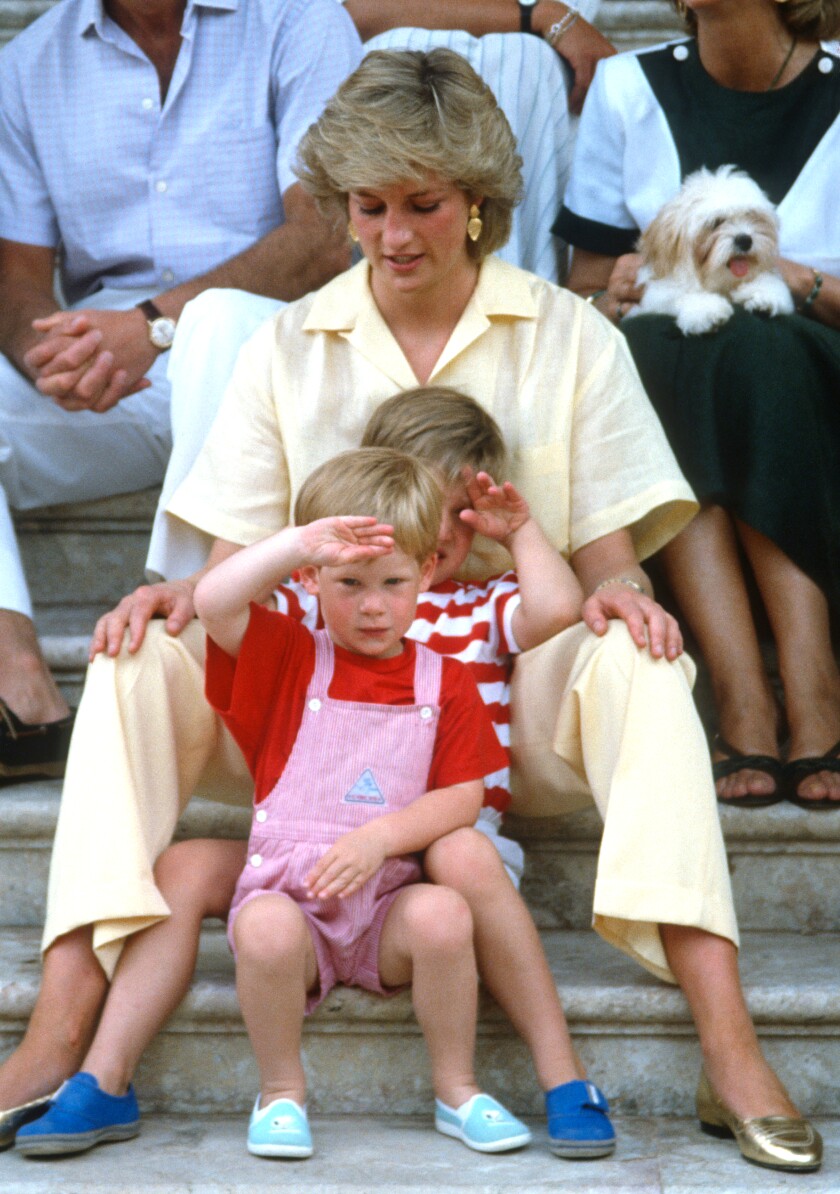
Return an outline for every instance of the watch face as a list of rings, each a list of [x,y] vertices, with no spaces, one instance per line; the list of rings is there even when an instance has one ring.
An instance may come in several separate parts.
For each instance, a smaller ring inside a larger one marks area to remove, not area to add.
[[[152,344],[161,349],[166,349],[172,346],[174,338],[176,326],[174,319],[166,317],[161,317],[151,322],[149,333]]]

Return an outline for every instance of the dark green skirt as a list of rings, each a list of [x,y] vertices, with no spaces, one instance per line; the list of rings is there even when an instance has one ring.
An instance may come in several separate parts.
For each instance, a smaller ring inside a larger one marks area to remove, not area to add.
[[[626,321],[622,327],[648,394],[662,422],[679,463],[701,502],[720,504],[745,523],[768,537],[823,589],[833,607],[840,608],[840,333],[799,315],[766,318],[739,310],[721,329],[704,335],[683,336],[670,316],[642,315]]]

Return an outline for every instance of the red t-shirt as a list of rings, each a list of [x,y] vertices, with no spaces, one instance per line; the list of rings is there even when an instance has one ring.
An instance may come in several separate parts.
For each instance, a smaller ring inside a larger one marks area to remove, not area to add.
[[[307,688],[313,675],[315,659],[314,640],[310,631],[288,616],[252,604],[249,624],[237,659],[230,657],[208,637],[206,693],[240,747],[255,781],[257,803],[266,797],[282,774],[300,727]],[[506,760],[474,681],[465,666],[455,659],[443,658],[440,713],[427,790],[432,790],[478,779],[504,765]],[[402,653],[389,659],[371,659],[334,645],[335,664],[329,697],[366,703],[405,705],[414,704],[415,643],[405,639]]]

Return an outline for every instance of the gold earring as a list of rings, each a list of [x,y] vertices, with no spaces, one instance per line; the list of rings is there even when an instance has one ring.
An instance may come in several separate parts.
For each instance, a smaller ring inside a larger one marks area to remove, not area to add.
[[[348,221],[347,229],[349,238],[354,243],[359,243],[359,238],[358,234],[353,225],[351,221]]]
[[[467,234],[472,242],[476,242],[481,235],[483,228],[483,222],[480,216],[480,209],[476,204],[472,204],[469,211],[469,218],[467,224]]]

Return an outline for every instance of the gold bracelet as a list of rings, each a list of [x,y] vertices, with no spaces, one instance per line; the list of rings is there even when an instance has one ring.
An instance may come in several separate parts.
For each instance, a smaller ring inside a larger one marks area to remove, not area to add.
[[[633,578],[622,576],[605,579],[595,587],[594,592],[597,592],[608,587],[619,585],[630,587],[641,594],[647,596],[644,586]]]

